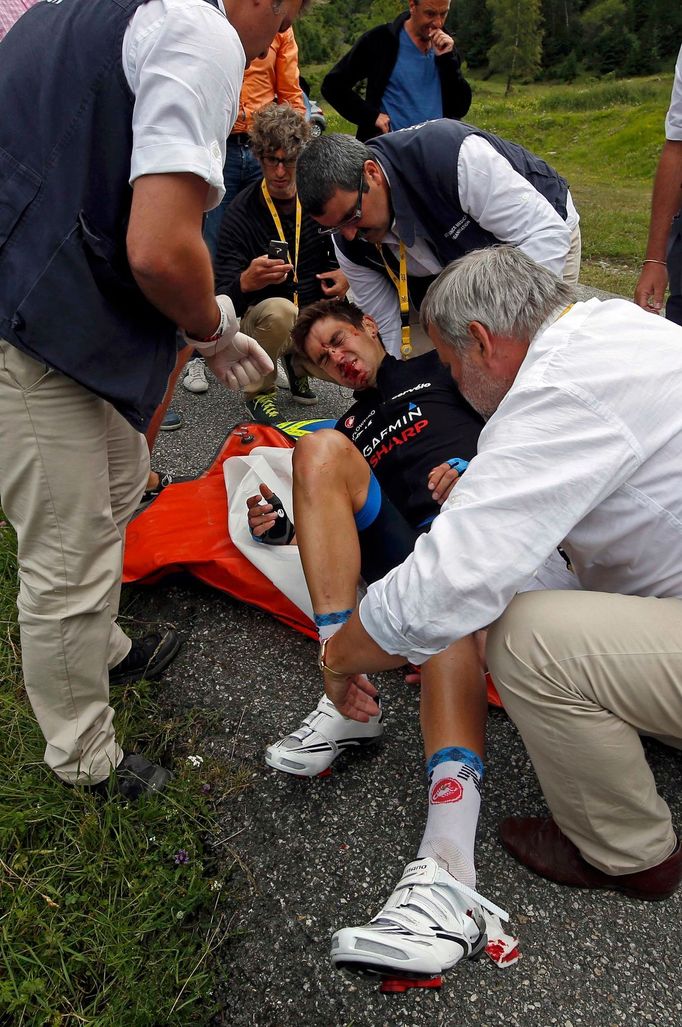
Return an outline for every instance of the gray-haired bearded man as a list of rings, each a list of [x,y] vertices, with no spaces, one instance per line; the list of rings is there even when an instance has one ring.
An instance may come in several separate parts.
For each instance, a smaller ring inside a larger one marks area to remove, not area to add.
[[[487,662],[507,711],[521,731],[551,812],[551,818],[507,818],[500,827],[503,844],[526,866],[560,884],[613,889],[644,900],[669,898],[682,880],[682,852],[669,809],[657,790],[638,735],[652,735],[682,749],[682,406],[682,330],[624,301],[573,303],[573,290],[513,247],[494,247],[474,252],[451,265],[430,289],[422,307],[422,322],[464,396],[487,421],[474,458],[427,535],[419,537],[411,557],[369,588],[358,609],[325,646],[325,691],[341,713],[363,721],[377,712],[373,691],[359,674],[428,660],[458,639],[488,625]],[[574,588],[517,594],[525,580],[560,545],[576,575]],[[389,940],[378,923],[361,929],[380,946]],[[403,926],[407,936],[417,934],[425,947],[438,945],[421,927]]]

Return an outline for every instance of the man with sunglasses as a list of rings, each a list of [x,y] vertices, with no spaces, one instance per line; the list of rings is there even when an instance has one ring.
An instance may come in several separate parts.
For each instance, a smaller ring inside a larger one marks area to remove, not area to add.
[[[303,209],[321,225],[320,231],[333,235],[339,265],[350,282],[355,302],[377,322],[388,353],[410,355],[410,310],[418,310],[427,287],[447,264],[471,250],[500,243],[515,245],[567,282],[577,283],[580,260],[579,218],[565,180],[548,164],[521,146],[461,122],[442,119],[383,135],[365,144],[347,135],[328,134],[310,142],[297,165],[297,186]]]
[[[269,104],[254,115],[251,130],[251,149],[263,169],[263,180],[248,185],[228,207],[222,222],[215,265],[219,290],[229,296],[241,321],[241,327],[260,343],[276,366],[278,357],[282,357],[294,402],[304,405],[314,405],[318,398],[310,388],[307,377],[289,353],[290,333],[299,308],[326,296],[344,296],[348,282],[339,270],[331,239],[320,235],[315,222],[302,211],[296,192],[295,169],[297,159],[310,134],[309,125],[299,113],[287,105]],[[244,395],[249,416],[258,423],[277,424],[282,418],[276,404],[276,373],[274,369],[269,374],[245,387]],[[281,241],[286,258],[270,255],[272,242]]]

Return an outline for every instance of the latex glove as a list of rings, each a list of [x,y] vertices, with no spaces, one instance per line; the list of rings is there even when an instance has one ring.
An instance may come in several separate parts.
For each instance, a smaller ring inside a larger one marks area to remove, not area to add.
[[[255,340],[241,332],[237,331],[229,341],[225,341],[220,351],[211,356],[202,350],[203,356],[216,378],[233,391],[238,391],[248,385],[259,383],[265,375],[273,371],[274,366],[269,356]]]

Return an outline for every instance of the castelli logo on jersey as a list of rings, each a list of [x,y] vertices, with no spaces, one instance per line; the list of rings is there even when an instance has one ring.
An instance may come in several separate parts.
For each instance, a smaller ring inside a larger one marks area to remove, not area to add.
[[[351,429],[355,423],[355,416],[351,416],[346,419],[344,423],[346,428]]]
[[[462,784],[454,778],[448,777],[437,782],[432,791],[430,799],[430,804],[438,804],[456,802],[462,798],[463,792]]]

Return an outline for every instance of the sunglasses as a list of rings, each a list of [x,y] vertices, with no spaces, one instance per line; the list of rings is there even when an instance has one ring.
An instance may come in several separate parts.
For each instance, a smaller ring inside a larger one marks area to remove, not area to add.
[[[369,191],[369,186],[365,183],[364,176],[364,163],[361,169],[358,187],[358,193],[356,205],[352,213],[336,226],[330,227],[318,227],[318,234],[323,236],[337,233],[347,227],[351,227],[361,220],[362,212],[363,194]]]
[[[288,169],[295,167],[297,162],[297,158],[280,158],[272,154],[263,155],[262,161],[266,166],[272,169],[276,169],[280,164],[284,167]]]

